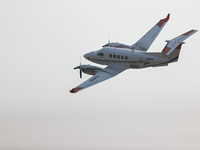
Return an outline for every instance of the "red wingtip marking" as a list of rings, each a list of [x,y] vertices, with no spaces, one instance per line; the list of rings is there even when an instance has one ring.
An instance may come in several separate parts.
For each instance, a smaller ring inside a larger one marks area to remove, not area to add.
[[[70,93],[74,93],[79,92],[77,91],[83,88],[84,87],[75,87],[77,88],[72,88],[74,89],[70,90]]]
[[[182,35],[186,36],[193,32],[195,30],[191,30],[183,34]]]
[[[172,48],[166,47],[165,52],[164,50],[164,55],[169,52],[169,50]]]
[[[160,27],[166,22],[169,20],[170,14],[168,14],[166,18],[161,20],[156,24]]]

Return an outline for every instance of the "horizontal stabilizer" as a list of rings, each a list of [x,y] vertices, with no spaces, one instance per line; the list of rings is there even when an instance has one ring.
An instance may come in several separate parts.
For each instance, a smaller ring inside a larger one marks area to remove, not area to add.
[[[183,41],[189,37],[196,32],[198,31],[196,30],[191,30],[171,40],[167,40],[166,42],[168,42],[166,46],[165,47],[162,52],[163,52],[164,55],[169,55],[176,49],[180,49],[180,46],[185,43]]]

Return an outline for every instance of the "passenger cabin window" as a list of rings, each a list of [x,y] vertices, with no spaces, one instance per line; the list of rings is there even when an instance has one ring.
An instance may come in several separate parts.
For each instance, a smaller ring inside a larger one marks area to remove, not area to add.
[[[114,54],[115,55],[109,54],[109,57],[112,58],[112,57],[115,58],[120,59],[120,57],[123,61],[123,59],[128,60],[128,56],[125,56],[125,58],[122,54],[122,56],[118,55],[117,56]],[[104,55],[99,55],[102,56]],[[103,53],[102,52],[102,54],[103,54]]]

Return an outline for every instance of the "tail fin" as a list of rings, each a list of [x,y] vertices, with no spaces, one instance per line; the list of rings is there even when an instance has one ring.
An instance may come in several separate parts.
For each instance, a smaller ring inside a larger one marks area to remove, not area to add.
[[[134,44],[132,46],[133,49],[144,51],[147,51],[148,49],[151,45],[162,29],[165,25],[168,20],[169,20],[170,14],[168,14],[167,17],[161,20],[154,26],[140,39]]]
[[[178,59],[178,58],[182,44],[184,44],[184,42],[183,41],[199,30],[191,30],[171,40],[168,40],[166,41],[167,43],[163,50],[162,49],[162,54],[168,56],[168,60],[169,58],[172,62],[176,62]]]

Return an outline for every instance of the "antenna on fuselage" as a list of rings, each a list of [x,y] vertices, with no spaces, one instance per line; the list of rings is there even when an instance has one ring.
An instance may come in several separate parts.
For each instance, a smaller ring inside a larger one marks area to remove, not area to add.
[[[110,43],[110,34],[108,34],[108,43]]]

